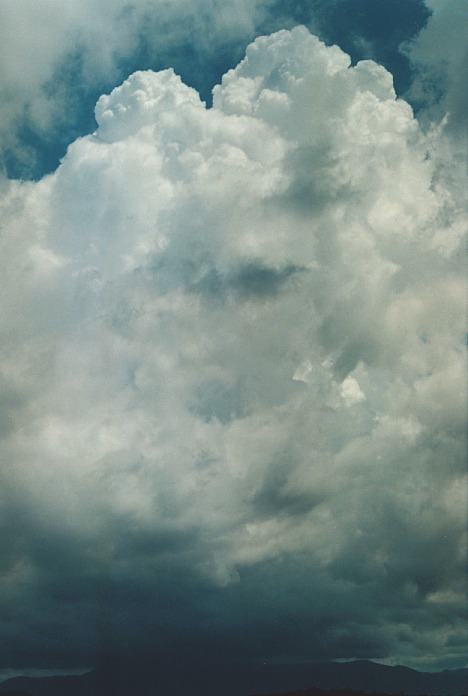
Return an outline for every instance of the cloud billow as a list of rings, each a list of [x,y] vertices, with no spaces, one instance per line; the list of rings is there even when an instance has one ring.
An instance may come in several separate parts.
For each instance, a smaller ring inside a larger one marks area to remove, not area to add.
[[[463,655],[465,496],[464,440],[463,271],[459,256],[464,215],[457,188],[452,189],[431,136],[423,135],[408,103],[396,98],[390,73],[370,60],[351,66],[349,56],[300,27],[257,39],[215,89],[212,109],[171,70],[138,72],[96,103],[97,131],[72,143],[58,171],[36,183],[7,182],[2,199],[6,266],[2,299],[2,407],[0,415],[4,539],[0,596],[8,618],[2,637],[4,667],[92,664],[101,649],[201,653],[207,645],[221,660],[234,653],[246,659],[285,658],[389,657],[415,664],[448,663]]]

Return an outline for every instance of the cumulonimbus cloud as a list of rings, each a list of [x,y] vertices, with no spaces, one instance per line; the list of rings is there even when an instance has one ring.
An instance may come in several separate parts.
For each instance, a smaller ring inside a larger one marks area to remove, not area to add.
[[[1,599],[17,629],[4,628],[5,664],[92,661],[95,611],[109,582],[113,617],[133,636],[146,620],[159,641],[163,630],[178,638],[199,634],[239,638],[239,616],[249,608],[253,654],[258,655],[258,634],[268,650],[284,655],[281,639],[288,616],[298,623],[297,636],[309,635],[308,650],[328,657],[397,656],[409,661],[456,657],[461,652],[465,523],[463,307],[464,289],[460,249],[465,217],[458,197],[407,103],[395,97],[390,74],[370,60],[351,67],[348,56],[300,27],[257,39],[215,90],[211,109],[171,71],[135,73],[96,104],[97,132],[73,142],[57,172],[36,183],[8,182],[2,194],[4,276],[2,298],[2,488],[6,546],[2,560]],[[33,637],[45,623],[50,640],[46,650]],[[144,596],[146,611],[135,608]],[[66,631],[69,648],[59,639]]]

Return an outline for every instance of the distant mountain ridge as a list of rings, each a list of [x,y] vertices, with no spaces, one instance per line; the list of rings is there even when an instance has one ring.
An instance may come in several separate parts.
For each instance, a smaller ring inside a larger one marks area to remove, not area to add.
[[[316,687],[309,689],[303,689],[295,691],[283,692],[268,694],[263,694],[260,696],[369,696],[369,692],[350,690],[352,689],[323,689]],[[394,694],[376,693],[372,692],[372,696],[398,696]]]
[[[354,696],[367,693],[378,694],[405,694],[409,696],[468,696],[468,669],[447,670],[435,673],[421,672],[402,666],[388,666],[364,660],[344,663],[230,665],[195,665],[180,667],[147,667],[143,669],[124,669],[118,666],[111,670],[88,673],[80,676],[32,677],[15,677],[0,684],[0,696],[19,692],[24,696],[189,696],[248,696],[252,694],[259,696],[271,696],[279,694],[291,696],[323,696],[333,696],[332,691],[342,690],[341,696],[354,692]]]
[[[403,666],[389,666],[365,660],[342,663],[320,663],[312,666],[311,680],[308,687],[303,685],[298,688],[307,696],[307,690],[319,689],[334,690],[351,690],[355,692],[397,694],[406,694],[410,696],[450,696],[459,696],[463,694],[468,694],[468,669],[446,670],[432,673],[419,671]],[[261,690],[258,694],[265,694],[265,690]]]

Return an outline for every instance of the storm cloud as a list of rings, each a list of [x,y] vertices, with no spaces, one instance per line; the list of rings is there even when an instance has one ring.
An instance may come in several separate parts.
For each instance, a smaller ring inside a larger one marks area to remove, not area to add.
[[[0,380],[2,571],[0,578],[2,665],[6,668],[91,666],[102,652],[226,657],[249,660],[371,657],[425,666],[459,664],[466,652],[465,580],[466,520],[464,310],[465,291],[461,247],[467,220],[460,181],[454,185],[447,166],[451,137],[422,131],[408,103],[396,97],[391,74],[370,59],[354,64],[338,46],[326,46],[303,26],[255,39],[236,68],[228,71],[214,89],[211,109],[172,70],[138,71],[96,102],[97,131],[72,143],[58,170],[36,182],[4,181],[1,200],[3,273]]]

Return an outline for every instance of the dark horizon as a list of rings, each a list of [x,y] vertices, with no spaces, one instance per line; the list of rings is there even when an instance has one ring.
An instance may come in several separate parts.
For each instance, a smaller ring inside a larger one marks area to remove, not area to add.
[[[342,663],[321,663],[306,665],[259,665],[248,668],[237,665],[217,665],[207,664],[191,668],[183,667],[176,672],[170,668],[165,671],[158,670],[157,665],[138,666],[122,669],[122,665],[108,666],[107,670],[94,671],[73,677],[59,676],[10,679],[0,684],[0,693],[8,694],[22,690],[30,696],[56,696],[66,690],[68,696],[85,696],[113,694],[129,695],[155,693],[154,689],[164,689],[164,694],[178,696],[184,694],[189,686],[191,693],[209,696],[222,692],[228,696],[252,696],[256,694],[284,694],[304,692],[304,696],[349,696],[361,694],[404,694],[408,696],[464,696],[468,683],[468,668],[433,673],[423,672],[400,666],[387,666],[365,660]]]

